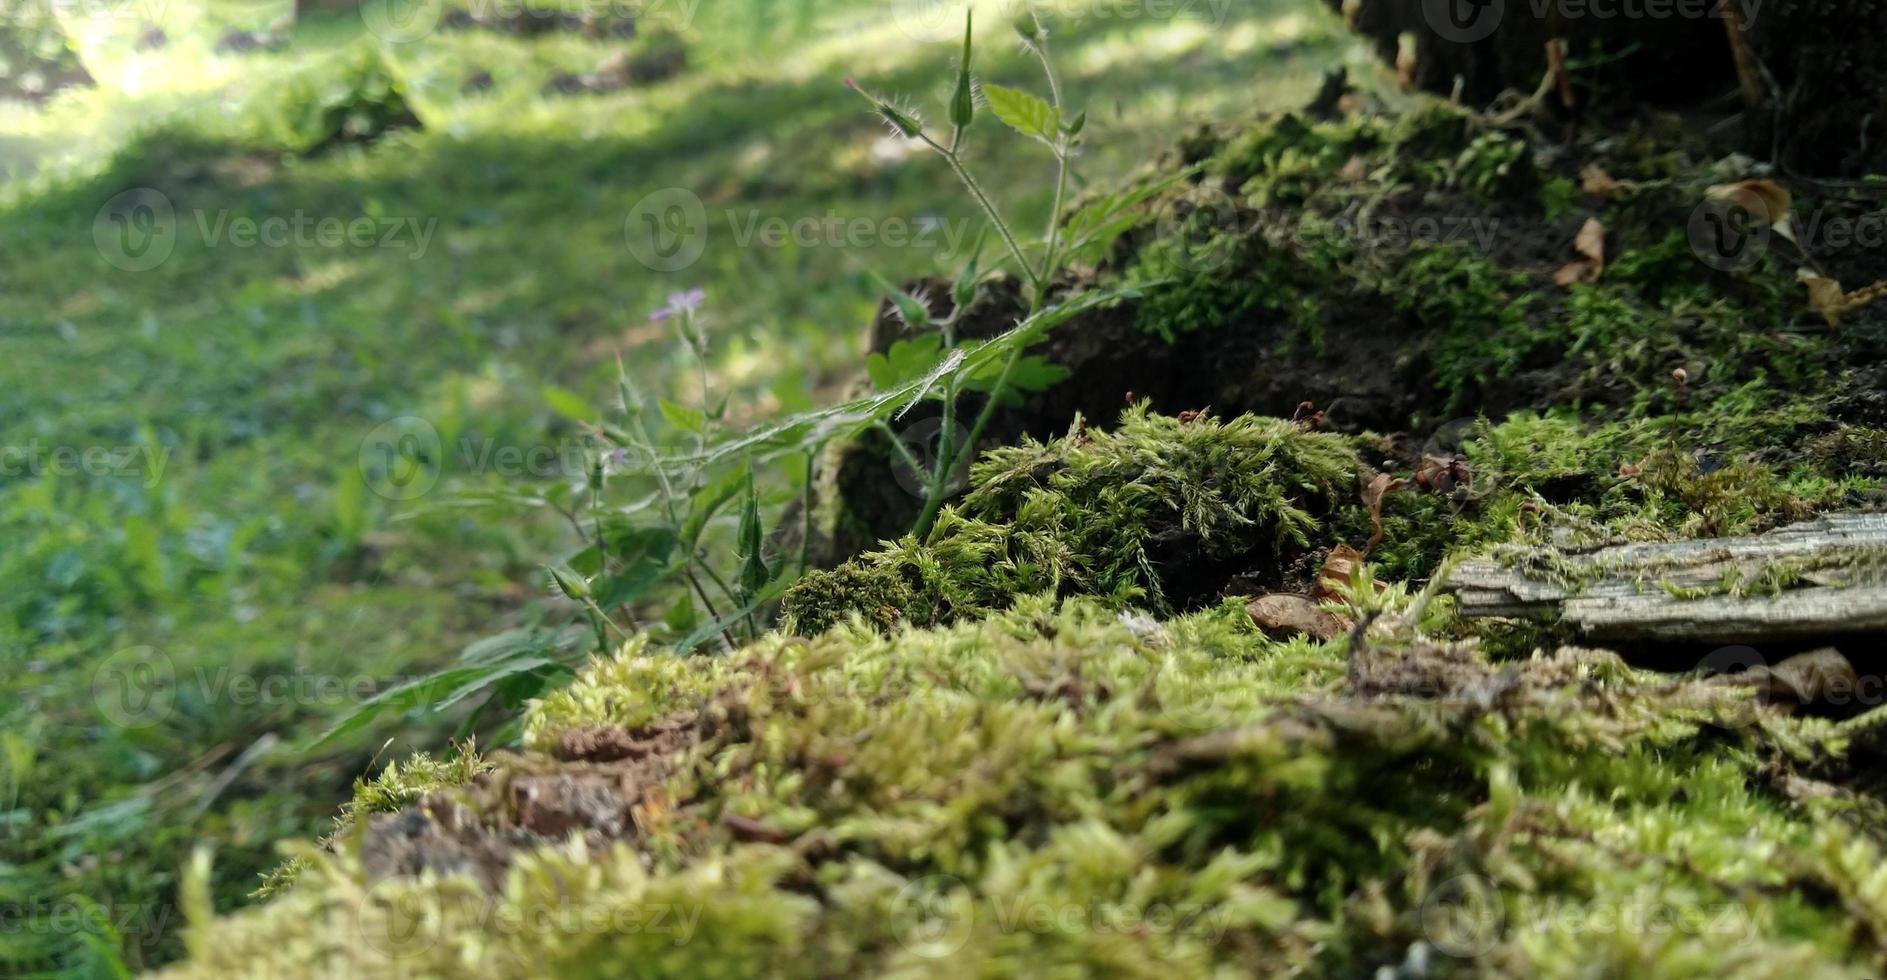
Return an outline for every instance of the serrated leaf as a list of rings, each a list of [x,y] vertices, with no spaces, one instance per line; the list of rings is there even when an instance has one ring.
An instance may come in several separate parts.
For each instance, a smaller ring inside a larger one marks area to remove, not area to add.
[[[1021,404],[1023,394],[1042,391],[1070,377],[1069,370],[1038,355],[1028,355],[1018,360],[1008,377],[1002,401],[1005,406],[1012,407]],[[981,374],[968,380],[965,385],[972,390],[987,393],[994,385],[1001,372],[1001,364],[995,364]]]
[[[876,388],[889,389],[910,380],[923,377],[937,366],[943,357],[941,337],[933,334],[895,341],[885,353],[871,355],[867,362],[867,373]]]
[[[674,428],[681,431],[698,434],[704,431],[706,426],[706,416],[702,411],[688,407],[664,399],[659,401],[659,410],[665,421]]]
[[[1052,142],[1058,129],[1055,111],[1048,102],[1023,91],[985,82],[982,89],[992,112],[1004,123],[1023,135]]]
[[[1121,234],[1144,221],[1137,207],[1176,183],[1197,173],[1202,167],[1194,166],[1130,191],[1110,193],[1094,200],[1078,211],[1068,223],[1065,234],[1066,248],[1069,255],[1092,258],[1104,251]]]

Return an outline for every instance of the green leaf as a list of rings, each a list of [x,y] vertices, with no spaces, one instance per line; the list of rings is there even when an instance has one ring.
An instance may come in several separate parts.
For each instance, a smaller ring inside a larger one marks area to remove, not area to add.
[[[783,571],[741,606],[713,620],[699,625],[690,633],[674,644],[673,648],[676,653],[688,653],[746,618],[780,597],[794,581],[794,576]]]
[[[753,596],[761,590],[772,576],[764,558],[763,530],[759,510],[759,500],[750,467],[737,540],[740,563],[737,583],[743,599]]]
[[[629,528],[606,529],[604,536],[611,555],[624,564],[620,570],[604,577],[594,585],[597,604],[606,611],[641,597],[657,587],[676,570],[670,560],[677,542],[674,532],[667,528]]]
[[[974,300],[979,279],[979,266],[981,254],[984,248],[990,228],[989,224],[985,223],[980,226],[975,240],[972,245],[966,262],[952,286],[952,295],[955,305],[960,309],[969,307]]]
[[[600,414],[592,409],[584,398],[566,389],[553,386],[546,386],[541,390],[541,394],[547,404],[557,413],[575,421],[587,421],[600,418]]]
[[[686,552],[692,553],[698,544],[708,524],[717,512],[743,490],[747,474],[743,471],[730,471],[715,481],[694,491],[691,496],[691,509],[678,536]]]
[[[1176,183],[1197,173],[1202,168],[1194,166],[1127,192],[1115,192],[1096,199],[1074,215],[1067,224],[1065,235],[1066,248],[1068,256],[1095,259],[1121,234],[1148,220],[1136,210],[1138,206]]]
[[[670,426],[681,431],[698,434],[704,431],[706,426],[706,416],[702,411],[677,404],[663,398],[659,403],[660,413]]]
[[[527,627],[486,637],[465,647],[457,664],[387,690],[362,703],[305,746],[302,751],[312,751],[367,726],[387,712],[402,713],[418,709],[437,710],[448,707],[473,694],[524,674],[540,670],[548,673],[567,672],[569,668],[551,657],[571,650],[588,632],[579,628],[548,630]]]
[[[867,373],[876,388],[889,389],[908,381],[926,376],[943,359],[942,340],[936,333],[895,341],[885,353],[871,355],[867,362]]]
[[[542,671],[548,668],[553,671],[568,672],[568,668],[558,662],[542,657],[525,657],[511,659],[492,665],[480,675],[468,678],[458,686],[430,704],[430,710],[439,711],[448,708],[471,695],[486,690],[520,674]]]
[[[494,672],[493,664],[448,668],[394,687],[364,702],[308,744],[306,750],[314,750],[344,736],[362,729],[386,712],[403,712],[432,705],[447,694]]]
[[[1070,377],[1068,369],[1037,355],[1028,355],[1018,360],[1008,378],[1002,402],[1006,406],[1020,405],[1023,394],[1042,391]],[[994,385],[1001,372],[1001,364],[994,364],[977,376],[968,380],[966,386],[973,390],[987,393]]]
[[[1023,91],[985,82],[982,88],[986,99],[993,113],[1003,122],[1023,135],[1052,142],[1057,134],[1058,124],[1055,111],[1048,102]]]

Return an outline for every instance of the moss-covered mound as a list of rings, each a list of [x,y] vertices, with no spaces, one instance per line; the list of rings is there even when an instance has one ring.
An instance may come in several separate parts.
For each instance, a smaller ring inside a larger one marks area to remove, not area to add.
[[[1478,113],[1432,104],[1409,114],[1285,115],[1230,129],[1201,129],[1125,188],[1096,189],[1070,224],[1076,230],[1125,198],[1135,201],[1062,278],[1064,291],[1137,283],[1141,295],[1057,328],[1042,352],[1070,372],[989,427],[992,445],[1059,436],[1077,415],[1106,425],[1125,405],[1145,401],[1155,412],[1312,416],[1343,433],[1379,433],[1364,462],[1410,474],[1426,455],[1459,452],[1481,417],[1498,424],[1515,411],[1556,417],[1571,434],[1613,425],[1655,430],[1672,456],[1702,456],[1701,469],[1756,452],[1785,473],[1841,425],[1876,427],[1887,421],[1887,376],[1876,367],[1887,331],[1887,303],[1859,304],[1830,325],[1801,281],[1804,269],[1856,294],[1887,278],[1887,250],[1866,246],[1887,224],[1887,183],[1835,184],[1791,177],[1744,157],[1726,156],[1671,119],[1644,118],[1619,131],[1591,132],[1526,113]],[[896,453],[876,432],[828,466],[838,505],[824,513],[833,565],[910,529],[920,503],[884,478]],[[988,284],[961,326],[966,337],[1001,331],[1021,310],[1013,282]],[[1791,223],[1778,230],[1735,212],[1736,188],[1753,179],[1785,192]],[[910,334],[887,310],[872,337],[879,351]],[[1647,451],[1636,438],[1632,457],[1581,472],[1599,480]],[[919,289],[942,303],[948,283]]]
[[[850,628],[809,640],[774,637],[727,658],[679,658],[634,645],[531,710],[525,756],[494,755],[486,772],[341,836],[335,855],[310,850],[300,880],[269,906],[191,928],[191,961],[171,976],[445,976],[1272,975],[1294,969],[1321,975],[1659,975],[1840,976],[1877,966],[1887,903],[1874,803],[1811,776],[1842,761],[1849,738],[1833,725],[1771,716],[1738,687],[1638,673],[1607,653],[1570,649],[1496,666],[1473,648],[1418,639],[1415,610],[1394,590],[1374,628],[1324,644],[1265,639],[1234,606],[1163,621],[1039,597],[978,622],[890,635]]]
[[[1324,519],[1353,494],[1360,462],[1350,440],[1294,422],[1246,415],[1226,422],[1203,414],[1174,417],[1149,414],[1144,405],[1126,411],[1117,427],[1103,432],[1081,424],[1060,440],[992,450],[971,469],[972,493],[944,515],[921,543],[911,537],[828,572],[814,572],[795,586],[784,607],[786,630],[819,633],[857,612],[885,626],[899,621],[930,626],[1003,608],[1018,595],[1046,591],[1107,596],[1117,605],[1139,600],[1158,610],[1214,598],[1234,574],[1277,584],[1290,557],[1301,556]]]
[[[1380,575],[1403,580],[1429,575],[1447,555],[1510,545],[1660,541],[1752,533],[1835,508],[1868,506],[1881,495],[1883,429],[1839,424],[1805,401],[1762,411],[1750,402],[1768,397],[1758,384],[1703,410],[1592,426],[1572,412],[1518,413],[1497,424],[1481,419],[1455,436],[1456,453],[1427,457],[1403,474],[1392,439],[1318,431],[1312,421],[1254,417],[1160,416],[1135,406],[1110,431],[1079,425],[1061,439],[992,450],[971,468],[969,493],[921,541],[908,535],[832,569],[809,573],[786,594],[782,629],[813,636],[856,616],[879,628],[939,625],[1007,608],[1016,596],[1041,592],[1100,597],[1112,608],[1187,609],[1261,591],[1312,588],[1324,558],[1340,544],[1368,551]]]

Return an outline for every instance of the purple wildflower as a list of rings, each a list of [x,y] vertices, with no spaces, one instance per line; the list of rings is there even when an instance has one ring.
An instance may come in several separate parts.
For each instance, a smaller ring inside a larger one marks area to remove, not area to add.
[[[706,299],[705,289],[695,288],[688,291],[668,294],[665,305],[652,313],[651,318],[656,322],[662,322],[676,316],[696,311]]]

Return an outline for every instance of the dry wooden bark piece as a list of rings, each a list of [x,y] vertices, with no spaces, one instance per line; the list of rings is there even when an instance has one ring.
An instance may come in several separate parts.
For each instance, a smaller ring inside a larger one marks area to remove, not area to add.
[[[1630,543],[1586,549],[1527,548],[1461,564],[1448,584],[1464,615],[1526,618],[1555,615],[1593,638],[1617,641],[1755,643],[1887,630],[1887,514],[1834,514],[1760,535],[1663,543]]]

